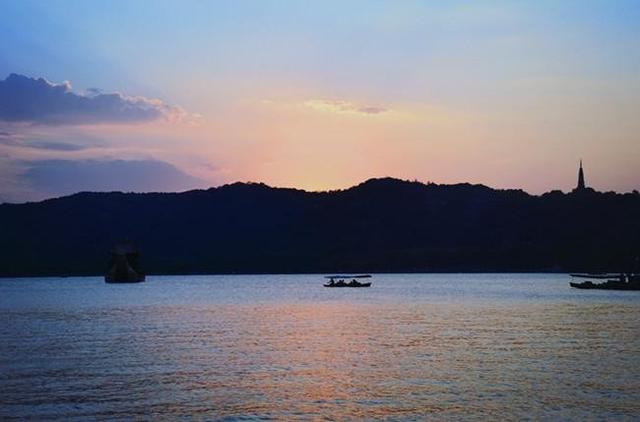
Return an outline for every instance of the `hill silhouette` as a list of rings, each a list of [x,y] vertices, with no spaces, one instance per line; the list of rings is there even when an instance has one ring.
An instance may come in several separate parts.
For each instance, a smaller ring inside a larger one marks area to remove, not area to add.
[[[334,272],[493,271],[626,271],[640,251],[640,194],[597,193],[591,190],[566,194],[556,191],[535,197],[519,190],[497,190],[481,185],[462,184],[450,185],[427,184],[386,178],[369,180],[350,189],[327,192],[309,192],[250,183],[236,183],[215,188],[177,193],[82,193],[36,203],[0,205],[0,276],[104,274],[108,261],[110,248],[118,241],[131,238],[140,248],[143,268],[150,274]]]

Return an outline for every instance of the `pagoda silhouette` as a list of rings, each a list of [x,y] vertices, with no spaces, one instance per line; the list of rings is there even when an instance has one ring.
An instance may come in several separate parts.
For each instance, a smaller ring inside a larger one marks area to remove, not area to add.
[[[578,180],[576,188],[574,188],[572,192],[575,193],[584,193],[589,191],[593,191],[593,189],[587,187],[585,181],[584,172],[583,167],[582,160],[580,160],[579,165],[578,176]]]

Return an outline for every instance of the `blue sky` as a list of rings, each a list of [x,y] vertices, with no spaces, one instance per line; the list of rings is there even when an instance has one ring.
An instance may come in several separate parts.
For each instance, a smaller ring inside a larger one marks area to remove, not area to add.
[[[317,189],[345,187],[369,177],[386,175],[447,183],[469,181],[499,187],[520,187],[535,193],[573,187],[577,159],[584,158],[589,182],[599,189],[629,190],[640,186],[640,176],[633,168],[640,157],[636,111],[640,103],[640,1],[433,2],[421,1],[227,1],[196,2],[182,1],[5,1],[0,22],[0,81],[13,73],[61,84],[67,80],[76,94],[86,96],[89,89],[161,101],[163,106],[180,108],[188,118],[175,122],[89,122],[50,126],[49,122],[3,123],[0,128],[13,137],[0,148],[7,169],[1,177],[12,180],[13,191],[0,194],[7,199],[38,198],[23,176],[39,162],[114,160],[158,160],[210,186],[237,180],[258,180],[277,185]],[[32,143],[72,141],[102,148],[36,154],[27,144]],[[365,116],[354,111],[370,107],[386,110]]]

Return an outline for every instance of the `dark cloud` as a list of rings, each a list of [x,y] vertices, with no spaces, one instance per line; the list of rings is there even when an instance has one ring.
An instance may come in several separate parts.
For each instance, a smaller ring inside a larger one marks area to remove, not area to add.
[[[88,95],[82,95],[73,92],[69,83],[54,84],[42,78],[37,79],[17,74],[11,74],[4,80],[0,82],[0,121],[13,122],[22,122],[40,124],[80,124],[103,123],[128,123],[149,121],[161,118],[176,118],[185,113],[178,108],[167,105],[158,100],[141,97],[124,96],[118,93],[103,93],[93,87]]]
[[[28,167],[22,178],[32,189],[47,196],[55,196],[66,195],[82,191],[123,191],[146,192],[161,192],[180,191],[205,187],[207,183],[202,180],[184,173],[169,163],[153,160],[44,160],[25,163]]]

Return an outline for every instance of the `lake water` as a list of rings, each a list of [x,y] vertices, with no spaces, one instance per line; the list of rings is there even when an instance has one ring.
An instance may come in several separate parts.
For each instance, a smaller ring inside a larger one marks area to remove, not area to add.
[[[554,274],[387,274],[374,276],[371,289],[325,289],[318,275],[218,276],[150,276],[145,284],[107,285],[99,278],[0,279],[0,420],[64,420],[194,419],[208,420],[264,419],[511,420],[632,420],[640,417],[640,292],[589,291],[568,288],[569,276]]]

